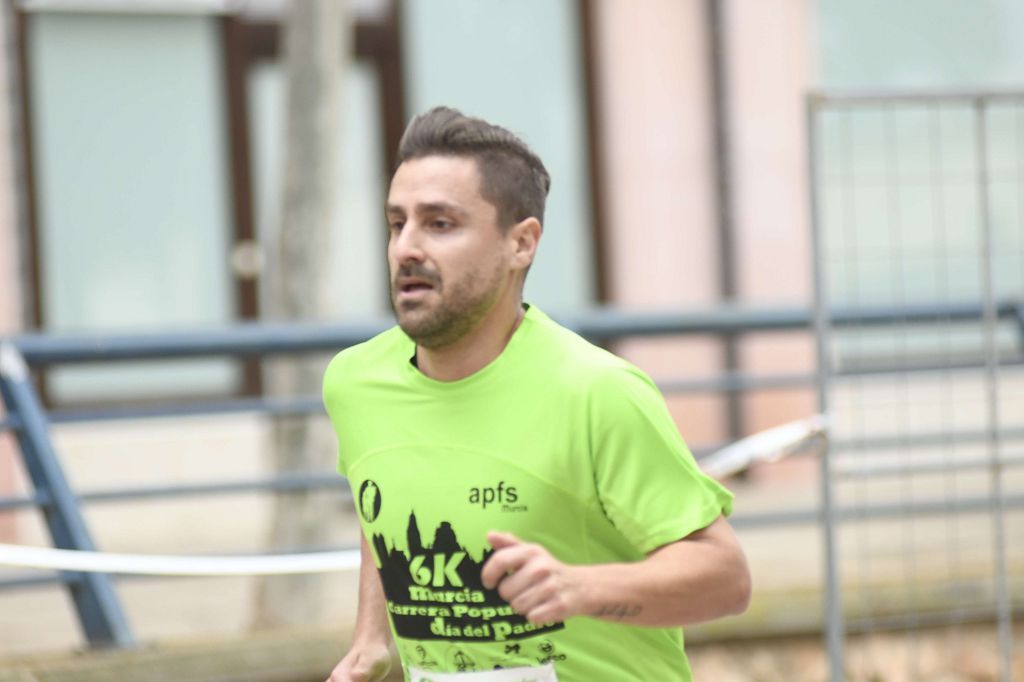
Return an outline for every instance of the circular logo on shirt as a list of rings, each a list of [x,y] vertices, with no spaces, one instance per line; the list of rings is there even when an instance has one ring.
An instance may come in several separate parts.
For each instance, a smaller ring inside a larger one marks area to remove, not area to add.
[[[366,479],[360,487],[358,503],[361,516],[368,523],[372,523],[378,518],[382,503],[380,490],[377,484],[370,479]]]

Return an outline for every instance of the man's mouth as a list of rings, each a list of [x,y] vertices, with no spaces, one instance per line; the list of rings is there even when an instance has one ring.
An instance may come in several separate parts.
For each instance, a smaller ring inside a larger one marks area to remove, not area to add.
[[[397,288],[400,298],[417,298],[425,295],[434,289],[433,284],[428,280],[416,278],[400,278],[397,283]]]
[[[401,286],[401,292],[406,293],[432,289],[432,286],[424,283],[415,283]]]

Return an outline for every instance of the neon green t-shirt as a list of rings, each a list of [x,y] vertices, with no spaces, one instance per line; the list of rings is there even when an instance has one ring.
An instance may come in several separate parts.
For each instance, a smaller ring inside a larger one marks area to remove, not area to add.
[[[705,527],[731,510],[732,494],[699,471],[651,380],[628,362],[590,344],[531,307],[501,355],[477,373],[453,383],[430,380],[412,364],[415,344],[397,327],[335,356],[324,377],[324,401],[339,441],[339,471],[349,479],[366,538],[373,549],[385,592],[393,635],[405,667],[434,672],[477,672],[499,668],[553,665],[559,682],[628,680],[670,682],[691,680],[681,628],[644,628],[579,616],[547,627],[531,625],[492,590],[483,589],[479,571],[492,551],[484,538],[488,530],[503,530],[543,546],[564,563],[588,564],[642,560],[648,552]]]

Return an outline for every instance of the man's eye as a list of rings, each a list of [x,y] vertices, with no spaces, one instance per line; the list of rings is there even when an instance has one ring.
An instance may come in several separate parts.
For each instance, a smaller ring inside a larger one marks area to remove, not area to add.
[[[401,230],[404,225],[404,221],[391,221],[389,224],[389,231],[397,231]]]
[[[444,219],[435,219],[432,224],[435,228],[442,229],[446,229],[451,228],[453,224],[449,221]]]

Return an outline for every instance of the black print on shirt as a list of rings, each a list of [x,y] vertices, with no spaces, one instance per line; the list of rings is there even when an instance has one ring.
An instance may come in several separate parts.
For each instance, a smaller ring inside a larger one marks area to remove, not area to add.
[[[511,607],[496,591],[483,588],[481,580],[481,568],[495,550],[487,550],[478,563],[460,543],[450,523],[444,520],[437,527],[432,545],[424,545],[414,512],[410,516],[407,531],[407,552],[397,549],[380,534],[374,534],[372,541],[381,564],[380,573],[389,611],[398,636],[421,640],[496,642],[520,639],[565,628],[563,623],[535,625],[513,611]]]

